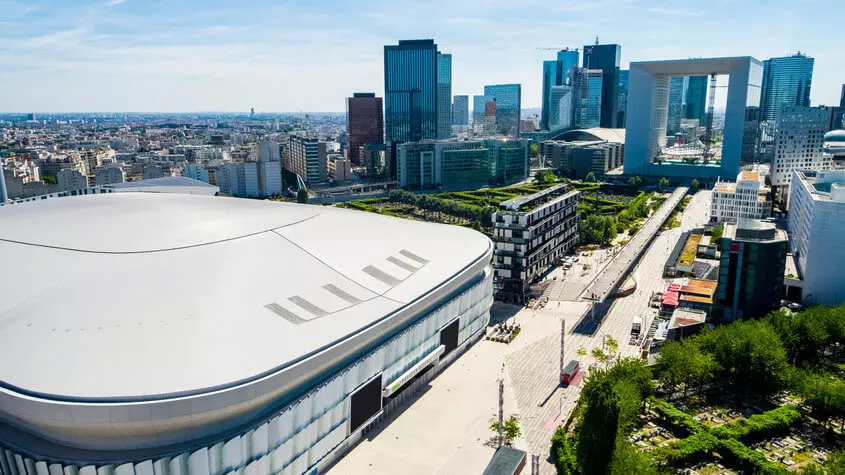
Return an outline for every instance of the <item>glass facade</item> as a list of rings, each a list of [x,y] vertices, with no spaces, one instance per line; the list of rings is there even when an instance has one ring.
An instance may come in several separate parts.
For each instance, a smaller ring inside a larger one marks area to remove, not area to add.
[[[452,59],[451,54],[447,54],[437,53],[437,60],[437,138],[442,139],[451,137],[451,119],[452,81]]]
[[[619,80],[618,101],[617,127],[622,128],[626,128],[627,100],[628,94],[629,70],[620,70]]]
[[[496,133],[508,136],[518,137],[519,133],[519,124],[521,109],[521,84],[504,84],[502,85],[490,85],[484,87],[484,95],[488,97],[492,97],[496,104]]]
[[[799,53],[790,57],[772,58],[763,62],[762,95],[760,103],[761,111],[761,120],[776,120],[779,112],[785,106],[791,105],[809,107],[810,103],[810,94],[814,62],[814,58]]]
[[[380,144],[384,142],[384,118],[382,98],[376,97],[374,93],[354,93],[353,97],[347,98],[347,123],[348,157],[354,165],[360,165],[359,148],[366,144]]]
[[[670,80],[669,103],[666,135],[674,135],[680,131],[680,125],[684,110],[684,101],[686,94],[688,81],[688,77],[682,77],[672,77]]]
[[[520,181],[528,177],[528,142],[523,140],[492,139],[461,141],[425,141],[401,144],[398,149],[398,183],[399,187],[416,189],[440,186],[450,189],[484,186],[491,184],[508,184]]]
[[[468,125],[469,119],[469,96],[465,95],[457,95],[453,97],[452,112],[452,125],[464,126]]]
[[[569,70],[573,67],[577,67],[579,62],[579,54],[577,50],[570,50],[566,49],[557,52],[557,60],[543,62],[543,79],[541,104],[542,104],[540,124],[540,128],[544,130],[551,130],[552,125],[550,121],[553,111],[557,106],[552,97],[552,88],[556,86],[566,86]]]
[[[481,279],[369,353],[362,356],[295,401],[271,413],[259,423],[216,443],[155,459],[130,460],[97,464],[75,463],[59,460],[47,460],[0,445],[0,473],[15,475],[57,474],[90,475],[222,474],[227,473],[258,474],[289,474],[318,473],[346,450],[354,437],[361,433],[351,427],[352,395],[379,376],[384,388],[389,388],[407,370],[436,351],[441,344],[441,329],[458,320],[458,348],[462,349],[481,335],[489,321],[489,310],[492,300],[492,274],[488,268]]]
[[[473,123],[480,123],[484,120],[486,113],[486,106],[487,102],[495,101],[493,97],[484,95],[473,95]]]
[[[441,155],[442,159],[442,180],[444,184],[448,184],[452,186],[459,187],[485,186],[489,184],[489,179],[491,174],[490,151],[486,148],[477,148],[458,150],[444,150]]]
[[[684,114],[684,118],[689,119],[698,119],[700,124],[706,123],[706,112],[708,80],[708,76],[689,76],[688,86],[686,90],[686,104]]]
[[[584,45],[583,54],[583,67],[587,69],[600,69],[606,79],[602,86],[601,101],[601,115],[600,126],[606,128],[617,128],[618,94],[621,53],[621,46],[615,44],[597,45]]]

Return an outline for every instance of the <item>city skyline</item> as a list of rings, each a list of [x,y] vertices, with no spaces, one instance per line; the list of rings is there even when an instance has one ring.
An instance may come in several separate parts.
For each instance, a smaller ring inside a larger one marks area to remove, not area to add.
[[[845,12],[845,6],[831,0],[783,1],[742,5],[726,0],[716,2],[713,9],[662,9],[637,0],[597,1],[582,4],[550,6],[540,2],[516,3],[495,1],[421,4],[412,1],[353,3],[323,1],[281,6],[265,0],[235,6],[220,2],[171,2],[128,0],[103,0],[67,3],[54,1],[29,2],[0,0],[0,58],[4,63],[0,79],[5,86],[0,93],[0,112],[178,112],[201,111],[238,112],[255,108],[257,112],[343,112],[346,97],[355,91],[373,91],[383,96],[382,47],[404,39],[430,38],[453,56],[453,95],[476,94],[487,84],[521,83],[523,108],[541,106],[542,61],[554,59],[555,52],[536,48],[581,48],[596,41],[622,45],[621,66],[625,70],[632,61],[749,55],[761,60],[803,52],[816,59],[811,104],[836,105],[839,101],[845,61],[838,50],[835,29],[817,27]],[[490,27],[503,17],[509,18],[507,31]]]

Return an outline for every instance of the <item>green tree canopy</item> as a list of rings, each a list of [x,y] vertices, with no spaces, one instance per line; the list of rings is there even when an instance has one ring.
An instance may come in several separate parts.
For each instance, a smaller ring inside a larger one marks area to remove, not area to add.
[[[595,172],[590,172],[586,175],[585,180],[587,182],[592,183],[596,181],[596,177],[594,173]]]
[[[307,204],[309,200],[309,195],[307,189],[303,188],[298,190],[297,195],[297,201],[298,203]]]

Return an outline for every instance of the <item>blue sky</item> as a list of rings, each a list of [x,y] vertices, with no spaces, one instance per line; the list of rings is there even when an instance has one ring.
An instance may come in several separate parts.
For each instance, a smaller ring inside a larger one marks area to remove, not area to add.
[[[524,108],[540,104],[541,61],[554,58],[554,51],[540,51],[537,47],[581,47],[599,37],[602,42],[622,44],[623,68],[629,61],[748,55],[761,59],[803,51],[815,58],[812,104],[838,104],[841,84],[845,83],[845,52],[841,22],[845,15],[845,0],[712,0],[708,2],[673,2],[641,0],[372,0],[281,0],[0,0],[0,111],[248,111],[343,111],[345,97],[356,91],[383,92],[382,47],[400,39],[434,38],[442,51],[453,54],[453,94],[480,94],[485,84],[522,83]]]

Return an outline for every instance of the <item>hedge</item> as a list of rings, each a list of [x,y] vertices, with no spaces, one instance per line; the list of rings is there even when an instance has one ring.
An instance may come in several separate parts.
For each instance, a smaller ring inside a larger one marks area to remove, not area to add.
[[[804,413],[794,405],[785,405],[764,413],[753,415],[749,418],[715,428],[711,430],[712,434],[721,439],[735,439],[745,442],[763,439],[782,434],[803,418]]]
[[[718,449],[721,441],[708,432],[701,432],[673,443],[666,447],[658,449],[655,453],[655,458],[659,463],[675,466],[679,466],[684,464],[702,460],[708,457],[710,453]]]
[[[649,407],[655,410],[662,419],[668,423],[679,429],[687,434],[695,434],[707,431],[707,426],[696,420],[690,415],[678,409],[670,403],[654,397],[649,398]]]
[[[720,440],[718,450],[720,455],[730,464],[746,473],[769,475],[778,475],[791,473],[770,460],[769,460],[761,453],[747,447],[735,439],[728,439],[724,440]]]

